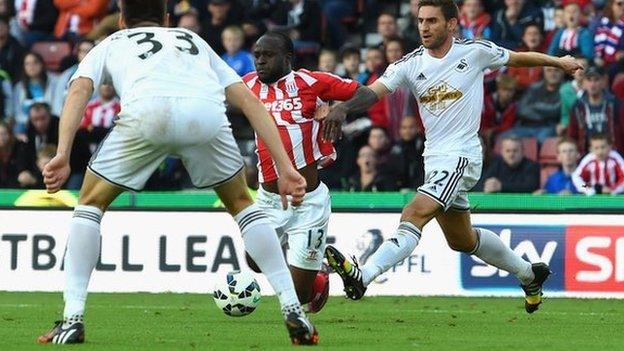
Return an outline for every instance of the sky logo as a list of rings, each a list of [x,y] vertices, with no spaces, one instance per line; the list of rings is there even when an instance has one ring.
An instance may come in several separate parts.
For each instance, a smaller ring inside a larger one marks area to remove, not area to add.
[[[546,290],[559,291],[564,289],[565,226],[534,226],[512,225],[510,226],[481,226],[498,234],[505,245],[511,248],[514,252],[530,262],[546,262],[555,274],[550,277],[545,286]],[[479,289],[518,289],[519,282],[514,275],[487,264],[477,257],[463,254],[461,258],[461,275],[463,288],[470,290]]]

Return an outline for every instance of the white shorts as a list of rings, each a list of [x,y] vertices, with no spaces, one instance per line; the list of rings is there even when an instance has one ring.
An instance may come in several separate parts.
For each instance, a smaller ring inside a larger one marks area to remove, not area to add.
[[[461,156],[443,156],[433,155],[424,157],[425,175],[425,181],[423,185],[418,188],[418,192],[428,196],[437,202],[443,207],[445,211],[451,208],[458,210],[470,210],[470,205],[467,196],[467,192],[473,188],[480,178],[482,170],[482,160],[479,158],[469,158]]]
[[[298,268],[315,271],[321,269],[324,253],[329,219],[331,212],[331,201],[328,187],[321,182],[318,187],[311,192],[305,194],[303,202],[299,207],[290,207],[284,211],[278,194],[268,192],[260,188],[257,195],[256,202],[259,206],[275,225],[282,247],[288,244],[287,259],[289,264]]]
[[[123,106],[114,126],[93,155],[88,167],[93,173],[115,185],[128,190],[141,191],[148,179],[167,156],[175,156],[181,159],[190,176],[193,185],[199,188],[209,188],[227,181],[243,169],[243,161],[224,113],[215,115],[210,112],[218,110],[211,101],[201,99],[187,98],[155,97],[136,100]]]

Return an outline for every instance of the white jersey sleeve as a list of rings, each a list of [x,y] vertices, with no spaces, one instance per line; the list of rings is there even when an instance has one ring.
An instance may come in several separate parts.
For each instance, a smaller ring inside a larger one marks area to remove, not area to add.
[[[394,92],[398,88],[405,85],[406,79],[406,66],[403,59],[389,65],[386,69],[383,75],[377,80],[385,86],[390,92]]]
[[[506,49],[498,46],[492,42],[485,40],[475,40],[476,45],[473,46],[478,49],[478,60],[480,65],[482,69],[496,69],[501,67],[505,65],[509,62],[510,52]]]
[[[68,81],[68,87],[76,79],[81,77],[92,79],[95,90],[100,85],[106,82],[108,83],[110,79],[109,75],[106,71],[106,59],[108,44],[110,43],[110,39],[106,39],[91,50],[80,63],[76,71]]]
[[[242,83],[241,77],[226,63],[218,56],[210,46],[206,44],[208,54],[211,65],[211,67],[216,74],[220,84],[224,89],[233,84],[241,82]]]

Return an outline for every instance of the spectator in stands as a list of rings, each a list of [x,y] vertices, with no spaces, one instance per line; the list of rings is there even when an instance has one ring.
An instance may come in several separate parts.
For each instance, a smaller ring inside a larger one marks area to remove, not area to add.
[[[581,26],[580,22],[581,12],[581,8],[579,4],[575,2],[568,2],[564,8],[564,14],[565,28],[559,29],[554,36],[548,50],[548,54],[560,56],[581,54],[589,60],[593,60],[593,39],[592,35],[588,29]]]
[[[492,34],[490,25],[492,20],[490,15],[484,11],[483,5],[481,0],[465,0],[461,8],[460,25],[461,23],[461,36],[466,39],[490,39]]]
[[[239,19],[238,19],[234,10],[232,10],[232,0],[208,0],[208,14],[207,19],[202,22],[201,27],[202,29],[201,36],[213,49],[219,55],[223,54],[225,50],[222,44],[222,40],[221,36],[223,31],[227,26],[236,25]]]
[[[495,140],[496,136],[512,128],[516,120],[517,103],[515,98],[516,94],[516,88],[517,84],[515,79],[511,76],[506,75],[502,75],[496,78],[496,92],[484,95],[484,106],[482,116],[480,132],[484,139],[485,144],[490,147]]]
[[[117,98],[113,85],[103,84],[99,88],[99,96],[90,102],[85,109],[85,113],[80,125],[80,128],[84,134],[85,138],[89,145],[89,150],[92,154],[113,126],[114,121],[121,109],[120,100]]]
[[[377,21],[377,33],[380,37],[381,41],[377,46],[382,47],[386,44],[387,40],[395,38],[399,35],[399,29],[398,24],[396,18],[393,14],[387,13],[383,13],[378,16]]]
[[[514,135],[520,137],[536,137],[540,145],[547,137],[552,137],[556,135],[556,126],[560,120],[561,102],[559,90],[564,74],[560,69],[551,67],[544,67],[544,80],[530,87],[519,102],[516,116],[518,121],[514,127],[504,134],[509,135]]]
[[[55,40],[53,33],[58,16],[58,12],[52,0],[15,0],[15,5],[17,22],[19,26],[20,38],[23,44],[28,48],[35,42],[40,41]]]
[[[43,181],[43,177],[42,173],[46,164],[49,163],[56,154],[57,146],[52,144],[47,144],[37,153],[36,164],[37,169],[35,173],[33,174],[35,182],[28,187],[38,189],[45,189],[45,185]]]
[[[177,27],[187,29],[197,34],[201,34],[201,27],[198,15],[196,12],[189,11],[181,15],[178,21]]]
[[[396,181],[389,176],[388,174],[380,173],[376,153],[370,146],[365,145],[359,149],[357,159],[358,171],[354,176],[350,178],[350,190],[358,192],[397,191]]]
[[[519,47],[521,43],[525,25],[530,22],[537,23],[543,30],[543,15],[541,9],[534,6],[532,1],[518,0],[505,0],[505,8],[496,12],[492,26],[492,40],[498,44],[509,49],[515,50]]]
[[[0,121],[0,188],[18,188],[21,186],[18,180],[21,173],[26,169],[25,160],[25,144],[14,137],[10,127],[6,122]]]
[[[15,115],[15,133],[19,135],[25,132],[28,119],[28,112],[31,105],[35,102],[45,102],[49,105],[56,104],[52,108],[53,113],[58,115],[62,107],[55,103],[62,100],[58,98],[58,77],[45,71],[43,58],[38,53],[29,52],[24,56],[23,69],[21,79],[15,86],[13,92]]]
[[[9,124],[14,122],[13,93],[10,77],[8,73],[0,69],[0,121],[7,121]]]
[[[624,150],[624,117],[621,110],[622,104],[615,99],[606,89],[606,77],[603,70],[595,66],[587,68],[583,82],[584,92],[574,106],[570,113],[570,122],[568,128],[568,136],[577,141],[579,149],[584,155],[590,139],[593,134],[606,134],[617,150]]]
[[[624,192],[624,161],[621,156],[617,151],[612,150],[609,138],[604,134],[595,134],[590,137],[590,153],[583,158],[572,176],[573,181],[576,188],[579,192],[587,195],[602,194],[610,194],[615,195]]]
[[[368,137],[367,144],[372,148],[376,155],[377,163],[380,173],[391,174],[391,178],[396,180],[398,172],[398,159],[394,157],[391,152],[392,145],[392,141],[388,133],[387,129],[379,126],[374,126],[370,129]]]
[[[322,19],[320,6],[316,0],[290,0],[279,2],[269,18],[273,25],[269,25],[269,29],[280,30],[284,30],[288,32],[295,45],[295,50],[299,52],[309,52],[309,50],[317,53],[321,39],[321,35]]]
[[[517,82],[517,89],[520,94],[522,93],[532,85],[539,82],[542,78],[543,67],[509,67],[507,71],[509,75],[514,77]],[[535,23],[530,23],[525,26],[522,38],[522,45],[517,50],[523,52],[545,52],[544,44],[544,39],[542,31],[539,25]]]
[[[360,69],[361,56],[358,48],[351,46],[347,46],[342,49],[341,56],[342,65],[344,69],[342,76],[344,78],[348,78],[356,81],[361,72]]]
[[[255,70],[253,60],[251,53],[243,48],[244,42],[244,34],[241,28],[237,26],[229,26],[223,30],[222,37],[222,42],[226,52],[220,57],[241,77],[246,74]]]
[[[507,137],[502,140],[501,156],[495,157],[483,177],[485,179],[483,187],[483,191],[487,193],[531,193],[538,189],[540,184],[540,169],[537,163],[524,157],[522,141],[516,137]]]
[[[583,81],[585,74],[585,70],[577,70],[574,75],[574,79],[564,83],[560,88],[561,104],[561,118],[559,123],[557,126],[557,135],[567,134],[570,117],[570,111],[572,110],[578,99],[583,92]],[[579,55],[575,59],[584,67],[588,67],[589,61],[584,57]]]
[[[410,0],[410,10],[407,16],[406,21],[408,24],[402,32],[402,37],[410,39],[413,43],[414,47],[418,47],[422,44],[418,27],[418,8],[419,0]]]
[[[572,173],[576,170],[578,162],[579,155],[575,140],[564,138],[557,143],[557,159],[560,164],[560,169],[556,172],[550,175],[544,187],[544,192],[550,194],[577,194],[578,192],[572,180]]]
[[[377,22],[377,33],[381,38],[381,42],[377,46],[383,49],[388,42],[389,41],[400,37],[399,29],[396,17],[392,14],[388,13],[383,13],[378,16]],[[415,47],[415,43],[409,38],[404,38],[404,45],[406,49],[411,51]]]
[[[343,20],[354,14],[355,10],[356,1],[346,0],[319,0],[327,26],[327,29],[329,40],[327,44],[330,49],[339,49],[345,42],[347,35]]]
[[[79,64],[93,48],[96,45],[93,41],[86,39],[80,41],[76,44],[74,48],[75,56],[75,62],[72,63],[72,65],[63,71],[58,78],[57,88],[59,93],[56,95],[56,99],[55,106],[61,106],[62,108],[67,93],[69,81],[78,68]]]
[[[377,124],[386,127],[392,140],[397,140],[399,136],[399,132],[401,121],[404,116],[414,116],[414,111],[417,110],[417,103],[412,93],[409,89],[399,88],[392,93],[381,99],[386,104],[385,111],[386,109],[387,122],[383,124]],[[384,47],[386,61],[390,64],[399,60],[405,55],[405,49],[403,39],[398,38],[389,39]]]
[[[56,24],[54,33],[57,38],[75,43],[81,38],[88,34],[100,20],[104,18],[107,13],[109,0],[91,0],[87,1],[65,0],[54,0],[54,4],[60,12]]]
[[[365,66],[366,70],[361,74],[359,76],[357,80],[364,85],[370,85],[382,75],[385,69],[386,65],[384,54],[382,50],[377,47],[371,47],[367,49],[365,56]],[[385,100],[380,100],[372,106],[367,112],[368,115],[373,125],[377,125],[382,126],[387,125],[388,118],[386,108]]]
[[[24,49],[20,43],[10,34],[9,22],[4,18],[0,18],[0,68],[8,73],[10,78],[13,83],[18,80],[22,65],[24,53]]]
[[[324,72],[332,73],[336,73],[337,64],[338,64],[337,60],[337,56],[335,52],[327,49],[322,49],[319,55],[318,62],[318,70]]]
[[[604,15],[596,29],[594,39],[595,56],[594,61],[598,66],[604,67],[621,60],[624,59],[624,1],[620,0],[609,0],[605,6]]]
[[[398,168],[399,172],[398,181],[398,187],[401,189],[415,189],[424,183],[424,161],[422,156],[424,149],[424,136],[418,132],[418,125],[415,117],[407,116],[402,119],[399,134],[399,138],[391,150],[391,155],[399,163]]]

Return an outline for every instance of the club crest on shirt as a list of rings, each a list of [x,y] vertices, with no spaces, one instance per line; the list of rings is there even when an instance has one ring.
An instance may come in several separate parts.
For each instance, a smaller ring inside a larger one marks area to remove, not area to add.
[[[438,84],[428,88],[424,94],[420,95],[419,101],[432,115],[438,116],[462,97],[463,93],[446,82],[443,81]]]
[[[296,83],[293,81],[290,81],[286,82],[286,91],[290,97],[297,96],[298,90]]]
[[[469,65],[466,59],[464,58],[462,58],[457,66],[456,65],[455,71],[462,73],[467,71],[469,67]]]

